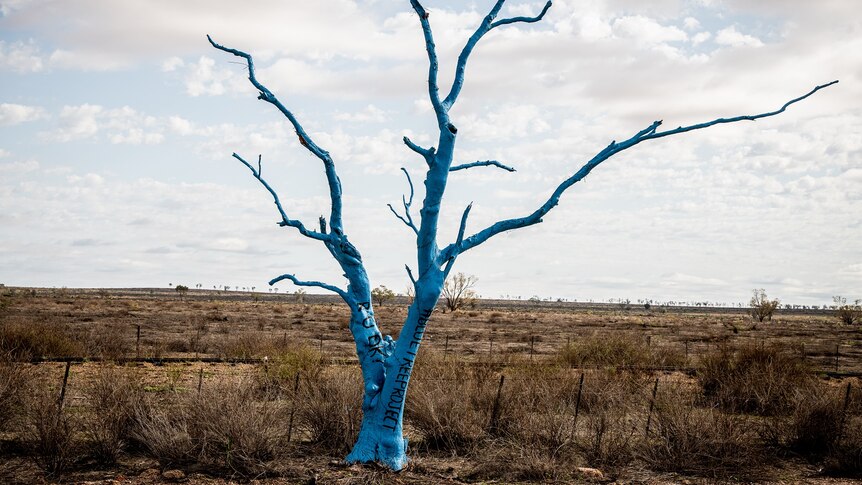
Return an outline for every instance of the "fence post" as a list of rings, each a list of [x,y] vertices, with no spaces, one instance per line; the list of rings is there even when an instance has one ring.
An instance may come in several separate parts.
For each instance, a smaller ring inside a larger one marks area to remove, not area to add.
[[[136,325],[137,328],[136,333],[136,359],[140,359],[140,344],[141,332],[141,328],[140,324]]]
[[[648,436],[650,426],[651,422],[651,416],[654,408],[657,391],[658,386],[659,382],[658,376],[655,381],[654,386],[652,392],[652,396],[649,409],[646,425],[645,432],[645,436]]]
[[[580,375],[575,407],[575,410],[572,423],[572,427],[570,435],[570,441],[574,440],[576,433],[576,425],[579,414],[579,410],[581,402],[582,392],[584,380],[584,374],[582,371]]]
[[[846,389],[841,418],[839,430],[838,435],[836,442],[836,446],[839,446],[843,436],[848,408],[851,395],[851,382],[848,381]]]
[[[501,374],[499,383],[498,388],[494,402],[492,410],[491,419],[489,425],[489,430],[494,433],[497,430],[498,426],[499,410],[501,394],[504,382],[505,376]]]
[[[292,431],[297,400],[297,394],[299,385],[300,377],[300,373],[301,372],[297,371],[294,382],[293,395],[293,400],[292,407],[289,418],[289,423],[288,427],[287,440],[289,442],[291,441]]]
[[[685,342],[685,354],[686,364],[688,364],[689,356],[689,342],[687,339]]]
[[[445,361],[448,355],[449,337],[449,334],[446,334],[445,338],[444,351],[444,359]]]
[[[71,360],[66,362],[65,370],[62,382],[60,394],[58,400],[58,412],[61,411],[64,403],[67,386],[69,376],[70,372]]]
[[[836,344],[835,349],[835,357],[834,361],[835,371],[837,374],[839,371],[839,357],[840,353],[839,352],[840,344]]]

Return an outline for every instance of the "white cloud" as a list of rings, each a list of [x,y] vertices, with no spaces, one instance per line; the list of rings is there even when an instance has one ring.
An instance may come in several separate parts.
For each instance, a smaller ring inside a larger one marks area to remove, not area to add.
[[[686,29],[691,31],[699,29],[701,25],[699,21],[695,18],[691,17],[687,17],[683,20],[683,24]]]
[[[27,42],[19,41],[12,43],[0,40],[0,70],[9,70],[21,73],[29,73],[42,71],[45,66],[41,53],[38,48],[32,40]]]
[[[613,24],[613,28],[614,34],[621,37],[633,39],[634,41],[648,45],[656,45],[671,42],[679,42],[687,40],[688,36],[685,32],[674,26],[664,26],[660,24],[654,19],[642,16],[627,16],[616,19]]]
[[[215,60],[207,56],[202,56],[196,63],[187,65],[187,71],[185,81],[186,91],[189,95],[194,97],[203,95],[207,95],[211,96],[224,94],[230,81],[235,78],[233,71],[220,67],[215,69]]]
[[[756,37],[738,32],[735,26],[730,26],[719,31],[716,36],[715,40],[717,44],[735,47],[760,47],[764,45],[762,41]]]
[[[0,126],[9,126],[37,120],[45,116],[44,108],[39,107],[29,106],[17,104],[3,103],[0,106]]]
[[[710,32],[705,31],[697,33],[693,36],[691,40],[693,45],[697,45],[709,40],[712,36]]]
[[[184,61],[178,57],[174,56],[167,59],[162,63],[161,70],[164,72],[171,72],[175,71],[179,68],[184,66]]]
[[[347,121],[361,123],[366,123],[370,122],[379,123],[385,122],[388,118],[386,112],[370,103],[366,108],[361,111],[353,113],[337,112],[334,116],[335,119],[341,121]]]
[[[140,113],[128,106],[109,110],[99,105],[84,104],[76,106],[64,106],[58,116],[59,126],[52,132],[47,133],[47,138],[60,142],[67,142],[92,138],[101,132],[105,132],[108,140],[114,144],[157,144],[164,141],[163,128],[170,122]]]
[[[99,125],[96,118],[103,113],[103,108],[98,105],[83,104],[78,106],[64,106],[59,115],[59,119],[60,127],[50,137],[61,142],[65,142],[92,137],[99,131]]]
[[[168,128],[173,132],[181,136],[186,136],[192,134],[194,131],[194,125],[188,120],[178,116],[172,116],[168,118]]]
[[[16,162],[0,164],[0,173],[11,174],[19,174],[32,172],[37,170],[40,168],[40,164],[34,160],[30,160],[26,161]]]
[[[10,156],[12,154],[6,150],[2,149],[0,149],[0,158],[5,158]]]

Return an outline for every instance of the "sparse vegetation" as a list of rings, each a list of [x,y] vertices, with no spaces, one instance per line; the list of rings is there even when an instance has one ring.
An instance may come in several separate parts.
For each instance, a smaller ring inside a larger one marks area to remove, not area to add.
[[[758,322],[771,321],[774,314],[780,304],[779,299],[769,299],[764,289],[753,289],[753,295],[750,301],[750,314],[752,318]]]
[[[828,475],[860,477],[862,431],[862,397],[857,380],[825,381],[811,370],[833,367],[835,335],[852,335],[857,329],[835,324],[832,314],[784,316],[768,327],[733,334],[722,329],[723,321],[747,321],[744,308],[731,315],[671,312],[652,316],[637,308],[621,314],[614,305],[606,310],[567,311],[497,307],[456,312],[440,319],[450,342],[434,333],[420,349],[404,420],[417,458],[409,472],[423,484],[447,475],[460,480],[582,482],[587,478],[578,467],[597,467],[607,480],[624,481],[658,472],[721,479],[766,480],[774,466],[785,476],[796,477],[800,457]],[[236,301],[234,295],[219,301],[135,300],[115,294],[107,301],[94,292],[86,296],[71,291],[62,296],[18,300],[0,324],[4,342],[25,342],[0,360],[0,448],[18,451],[0,459],[0,467],[31,467],[34,480],[86,481],[104,467],[128,467],[129,461],[151,460],[161,470],[205,471],[214,476],[248,479],[275,476],[287,481],[306,481],[308,468],[380,482],[393,478],[382,471],[345,469],[327,463],[350,448],[359,426],[362,384],[357,371],[336,365],[355,343],[333,336],[345,315],[310,294],[306,303]],[[104,357],[112,345],[133,354],[136,327],[124,320],[130,312],[143,323],[141,355],[150,356],[159,345],[167,355],[193,356],[192,347],[216,356],[267,358],[255,364],[117,364],[110,361],[74,364],[63,410],[57,407],[63,365],[22,363],[33,350],[64,347]],[[844,343],[840,354],[842,368],[859,368],[857,348]],[[805,348],[771,343],[783,334],[806,342]],[[650,368],[694,367],[694,378],[679,372],[652,372]],[[391,306],[380,314],[404,312],[400,306]],[[846,413],[844,405],[848,381],[852,385]],[[24,321],[24,314],[39,315],[42,321]],[[660,380],[651,414],[652,389]],[[188,343],[193,335],[200,335],[200,345]],[[530,343],[535,343],[535,358],[529,359]]]
[[[384,285],[382,285],[372,289],[371,294],[374,305],[378,307],[382,307],[386,303],[393,299],[395,297],[395,293]]]
[[[451,311],[455,311],[466,306],[472,306],[475,302],[477,296],[473,288],[478,280],[477,276],[458,273],[446,279],[444,283],[442,294],[446,308]]]
[[[836,316],[841,322],[847,325],[862,323],[862,300],[858,299],[852,303],[848,303],[846,297],[836,296],[832,298],[836,308]]]

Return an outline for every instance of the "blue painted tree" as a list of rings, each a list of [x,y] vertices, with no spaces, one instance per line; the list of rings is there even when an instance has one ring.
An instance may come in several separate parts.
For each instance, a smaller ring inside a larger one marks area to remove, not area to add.
[[[498,0],[467,42],[457,59],[454,80],[445,97],[441,97],[438,81],[438,60],[428,12],[417,0],[409,0],[423,31],[428,60],[428,93],[434,112],[439,133],[436,147],[422,147],[404,136],[403,143],[424,161],[427,168],[424,180],[425,193],[418,220],[413,218],[414,187],[408,171],[404,170],[410,191],[402,200],[403,210],[388,207],[416,236],[417,262],[415,274],[408,265],[406,269],[416,292],[397,341],[381,333],[375,319],[371,294],[372,288],[359,250],[349,241],[342,216],[342,188],[331,154],[316,143],[289,109],[264,85],[256,78],[253,57],[248,53],[221,45],[208,38],[213,47],[244,59],[247,64],[249,81],[259,92],[258,99],[271,104],[283,114],[292,126],[302,146],[322,162],[328,184],[331,208],[328,218],[321,216],[317,227],[309,228],[300,221],[290,218],[277,193],[261,174],[261,159],[255,165],[237,154],[233,154],[272,196],[280,216],[279,224],[323,244],[340,266],[349,283],[346,288],[322,282],[302,280],[289,273],[270,280],[270,285],[286,279],[299,286],[320,288],[338,294],[351,309],[350,330],[354,340],[364,382],[363,417],[357,441],[347,458],[348,462],[378,462],[398,471],[407,464],[406,441],[402,432],[403,411],[412,369],[430,317],[438,303],[445,280],[459,256],[501,233],[537,224],[558,204],[563,193],[610,157],[643,142],[722,124],[768,117],[784,112],[787,107],[838,81],[818,86],[806,94],[787,102],[777,110],[759,114],[715,119],[707,122],[660,131],[661,121],[656,121],[623,141],[613,141],[557,186],[544,204],[528,215],[502,220],[467,236],[468,218],[472,203],[464,209],[455,241],[441,247],[438,240],[438,222],[449,173],[487,165],[510,171],[514,169],[497,161],[482,161],[453,165],[458,130],[449,113],[461,93],[468,61],[478,42],[491,30],[511,24],[539,22],[553,4],[549,0],[537,16],[496,19],[506,0]]]

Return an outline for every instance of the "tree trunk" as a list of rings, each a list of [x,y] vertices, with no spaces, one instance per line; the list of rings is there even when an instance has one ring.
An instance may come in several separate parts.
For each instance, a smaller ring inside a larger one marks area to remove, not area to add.
[[[417,284],[417,296],[410,308],[398,340],[392,353],[387,356],[384,362],[383,386],[376,389],[367,385],[363,405],[363,418],[358,439],[351,452],[346,459],[349,463],[366,463],[377,462],[383,464],[396,471],[404,468],[408,461],[406,453],[407,441],[403,436],[403,415],[409,382],[413,368],[428,320],[436,304],[442,288],[442,277],[435,274],[429,288],[423,288],[423,284]]]

